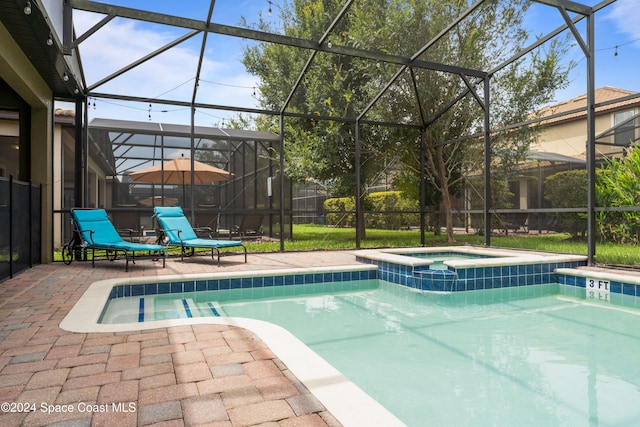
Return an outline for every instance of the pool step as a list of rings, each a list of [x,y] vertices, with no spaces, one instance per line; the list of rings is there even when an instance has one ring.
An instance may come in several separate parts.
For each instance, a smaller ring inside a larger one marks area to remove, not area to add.
[[[184,318],[205,317],[214,316],[218,317],[225,316],[224,312],[218,302],[207,302],[205,307],[204,303],[197,304],[192,298],[180,298],[173,300],[155,300],[155,296],[144,296],[133,300],[128,312],[127,317],[132,321],[142,323],[146,321],[161,320],[167,318]]]

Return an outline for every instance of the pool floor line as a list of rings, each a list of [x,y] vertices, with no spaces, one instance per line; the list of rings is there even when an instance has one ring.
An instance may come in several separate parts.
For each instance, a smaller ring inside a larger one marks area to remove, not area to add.
[[[219,317],[220,317],[220,314],[216,308],[212,303],[213,302],[207,302],[208,305],[210,309],[214,315],[214,316]]]
[[[192,315],[191,310],[188,303],[186,299],[184,299],[183,297],[182,302],[187,318],[192,318]]]

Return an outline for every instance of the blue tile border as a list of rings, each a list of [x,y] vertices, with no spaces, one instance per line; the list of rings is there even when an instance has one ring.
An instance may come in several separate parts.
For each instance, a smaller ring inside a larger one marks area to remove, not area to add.
[[[509,287],[535,285],[557,282],[555,270],[559,268],[574,268],[586,265],[586,261],[549,261],[542,260],[536,263],[516,264],[497,266],[458,268],[449,267],[449,270],[432,270],[425,266],[408,266],[356,256],[357,261],[378,266],[380,279],[405,286],[425,291],[454,292],[490,289]]]
[[[113,286],[108,299],[114,299],[132,296],[138,296],[199,291],[209,291],[248,288],[256,288],[278,286],[292,286],[317,283],[364,280],[378,279],[378,269],[359,270],[322,272],[314,271],[307,273],[298,272],[286,274],[236,277],[186,280],[180,279],[152,283],[121,285]]]
[[[640,297],[640,284],[626,282],[618,280],[609,280],[609,289],[611,294],[619,294]],[[585,274],[582,270],[579,274],[572,274],[568,272],[556,272],[556,282],[560,284],[585,289],[587,288],[586,284],[587,278],[583,275]],[[598,277],[603,274],[594,271],[591,276]]]
[[[581,275],[573,275],[569,273],[558,273],[557,269],[573,269],[585,265],[582,261],[544,262],[512,265],[462,268],[443,270],[432,270],[425,266],[409,266],[357,257],[358,262],[377,266],[377,269],[347,271],[299,272],[284,274],[205,279],[201,278],[190,280],[177,279],[173,281],[162,280],[156,283],[135,284],[114,286],[110,293],[109,299],[137,296],[198,291],[206,291],[279,286],[293,286],[316,283],[379,279],[422,291],[455,292],[555,283],[584,288],[586,287],[586,278]],[[611,293],[640,297],[640,284],[611,280],[610,285]]]

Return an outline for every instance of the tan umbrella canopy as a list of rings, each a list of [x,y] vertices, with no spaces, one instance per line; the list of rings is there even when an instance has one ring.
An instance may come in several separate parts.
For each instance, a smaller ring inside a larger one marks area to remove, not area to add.
[[[183,188],[183,200],[185,200],[185,184],[191,184],[191,159],[183,156],[166,162],[162,164],[152,166],[129,174],[132,179],[138,181],[159,184],[182,184]],[[197,184],[227,181],[232,174],[222,169],[194,160],[194,183]]]
[[[161,184],[191,184],[191,159],[183,156],[163,163],[128,174],[132,179],[137,181]],[[231,175],[228,171],[194,160],[194,183],[197,184],[223,181],[227,181]]]

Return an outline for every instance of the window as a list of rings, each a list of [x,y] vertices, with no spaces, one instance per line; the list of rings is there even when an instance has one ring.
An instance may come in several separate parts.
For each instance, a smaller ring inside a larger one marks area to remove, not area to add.
[[[614,116],[614,126],[618,126],[620,123],[624,123],[619,127],[615,128],[614,140],[614,144],[617,145],[627,146],[631,142],[636,139],[635,134],[635,120],[631,120],[626,123],[624,122],[632,118],[635,114],[634,110],[629,110],[622,112],[616,113]]]

